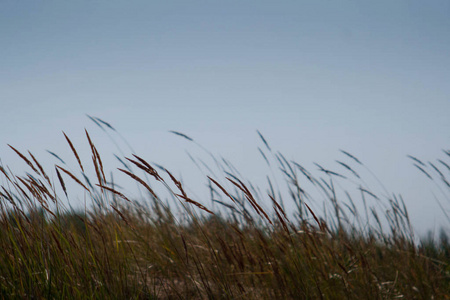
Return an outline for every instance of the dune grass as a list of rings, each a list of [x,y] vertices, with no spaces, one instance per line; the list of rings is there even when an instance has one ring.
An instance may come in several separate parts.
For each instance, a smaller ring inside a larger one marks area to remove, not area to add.
[[[142,189],[144,199],[135,199],[105,176],[107,170],[93,141],[86,131],[92,157],[91,163],[82,162],[76,148],[66,135],[66,140],[76,160],[78,172],[72,171],[60,161],[51,175],[30,152],[26,154],[11,147],[30,167],[26,175],[15,175],[5,166],[0,167],[3,183],[0,189],[0,290],[1,298],[56,299],[76,298],[81,299],[450,299],[450,247],[446,232],[442,230],[440,240],[427,239],[417,242],[403,200],[398,196],[379,197],[361,183],[359,194],[364,203],[363,210],[355,204],[352,193],[344,193],[345,200],[335,186],[337,180],[361,179],[352,164],[362,166],[361,162],[348,152],[341,151],[350,162],[338,162],[344,172],[339,173],[318,166],[323,176],[317,177],[297,163],[272,150],[261,134],[263,145],[259,150],[267,164],[283,174],[285,191],[276,190],[276,185],[269,178],[267,192],[263,192],[242,177],[228,161],[215,159],[215,163],[222,172],[219,177],[205,176],[211,195],[210,199],[196,199],[187,193],[184,185],[167,170],[155,167],[136,154],[120,159],[124,167],[116,171],[125,175]],[[430,166],[411,156],[419,170],[439,182],[443,189],[450,190],[447,179],[450,169],[445,159]],[[79,186],[91,204],[84,210],[71,209],[65,202],[68,182]],[[323,210],[317,211],[314,196],[303,187],[310,186],[326,199]],[[159,196],[154,187],[159,185],[167,188],[168,196]],[[109,124],[97,118],[92,118],[101,128],[113,129]],[[90,164],[96,172],[90,179],[84,170]],[[368,204],[368,197],[375,199],[376,207]],[[173,132],[192,141],[188,136]]]

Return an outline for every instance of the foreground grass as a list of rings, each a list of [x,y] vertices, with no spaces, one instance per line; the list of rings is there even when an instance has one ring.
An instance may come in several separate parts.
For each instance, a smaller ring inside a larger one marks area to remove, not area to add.
[[[270,188],[264,199],[259,192],[235,173],[226,171],[226,178],[208,178],[214,209],[187,195],[182,184],[166,170],[156,170],[138,155],[122,160],[125,166],[120,171],[139,184],[147,196],[145,201],[132,201],[122,189],[106,180],[101,158],[94,144],[88,136],[96,179],[88,179],[76,149],[66,136],[69,145],[78,162],[80,173],[79,177],[64,166],[56,166],[57,182],[52,182],[43,168],[31,153],[27,156],[12,148],[27,163],[34,174],[16,176],[4,166],[0,168],[5,183],[0,189],[0,292],[2,298],[159,299],[331,299],[450,299],[450,247],[444,230],[439,241],[428,240],[416,244],[403,199],[394,196],[384,201],[365,188],[360,188],[362,197],[369,195],[380,202],[381,211],[369,206],[360,214],[349,194],[347,203],[339,199],[333,183],[340,174],[321,168],[326,178],[316,178],[297,163],[288,161],[279,153],[273,155],[286,180],[286,185],[297,208],[295,212],[285,210],[281,193],[276,192],[269,179]],[[75,211],[66,207],[57,191],[67,192],[66,183],[71,180],[81,187],[93,205],[84,211]],[[312,198],[303,188],[303,179],[327,196],[327,215],[311,210]],[[149,183],[164,185],[178,206],[174,208],[154,192]],[[266,142],[266,154],[261,150],[267,162],[271,151]],[[348,164],[340,163],[349,171],[360,177]],[[446,182],[445,173],[438,169],[442,181]],[[271,209],[262,205],[262,200],[270,202]],[[345,152],[350,159],[359,164],[358,159]],[[420,170],[431,176],[422,165]]]

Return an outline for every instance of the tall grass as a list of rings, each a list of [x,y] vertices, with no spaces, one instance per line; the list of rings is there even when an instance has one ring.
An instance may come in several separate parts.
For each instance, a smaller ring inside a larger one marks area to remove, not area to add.
[[[203,178],[208,182],[210,199],[197,199],[186,192],[184,185],[167,170],[153,166],[136,154],[120,159],[123,166],[118,171],[140,186],[145,199],[134,199],[129,192],[107,178],[108,171],[92,139],[86,131],[92,159],[89,163],[82,161],[75,145],[65,136],[68,147],[75,157],[78,171],[73,171],[61,162],[49,173],[30,152],[26,154],[10,146],[31,169],[24,175],[15,175],[5,166],[0,167],[3,183],[0,189],[0,292],[2,298],[163,299],[450,299],[450,248],[447,234],[443,230],[438,241],[430,239],[417,243],[403,199],[399,196],[378,196],[366,186],[354,166],[364,166],[359,160],[348,152],[342,151],[348,162],[338,162],[342,169],[340,173],[318,166],[322,176],[316,176],[296,162],[287,160],[281,153],[273,151],[262,135],[263,148],[258,148],[272,172],[281,171],[285,182],[277,184],[268,176],[267,193],[262,191],[240,176],[238,171],[226,160],[212,159],[222,174]],[[439,160],[439,165],[422,163],[419,159],[413,158],[417,167],[431,178],[437,174],[437,182],[447,194],[450,189],[448,182],[449,162]],[[79,185],[90,204],[85,210],[75,210],[65,202],[69,184]],[[336,188],[341,180],[360,181],[357,191],[363,206],[356,204],[355,194]],[[91,118],[103,129],[114,129],[109,124],[97,118]],[[161,196],[156,192],[158,184],[170,192],[167,197]],[[90,179],[85,169],[90,163],[95,174]],[[325,199],[325,206],[320,210],[315,197]],[[193,142],[190,137],[173,132]]]

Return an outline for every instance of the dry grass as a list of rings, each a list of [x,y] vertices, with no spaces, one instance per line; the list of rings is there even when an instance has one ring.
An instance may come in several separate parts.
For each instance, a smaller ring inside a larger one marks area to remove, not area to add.
[[[324,177],[317,177],[297,163],[286,160],[282,154],[274,152],[260,133],[266,150],[259,149],[265,161],[283,174],[287,190],[296,208],[295,213],[285,211],[285,200],[269,179],[267,194],[263,194],[238,175],[226,160],[221,166],[224,176],[219,178],[207,177],[211,194],[210,202],[188,196],[181,182],[165,169],[160,173],[145,160],[138,155],[120,160],[127,168],[119,170],[143,188],[147,196],[139,202],[128,196],[128,192],[107,181],[103,163],[95,145],[87,133],[97,183],[93,185],[84,172],[86,167],[68,136],[64,134],[79,167],[78,174],[67,167],[55,166],[58,182],[51,181],[38,160],[29,152],[30,158],[11,147],[27,164],[33,173],[22,176],[15,175],[5,166],[0,167],[4,183],[0,189],[0,290],[2,298],[201,299],[450,299],[450,248],[447,235],[443,231],[439,241],[427,240],[416,243],[404,202],[400,197],[382,198],[361,184],[359,191],[364,204],[362,213],[348,192],[345,201],[335,186],[338,180],[345,180],[346,175],[318,166]],[[67,180],[80,186],[92,201],[92,207],[83,211],[75,211],[66,207],[57,191],[61,188],[67,196]],[[417,167],[428,176],[435,179],[445,189],[450,189],[447,178],[450,168],[445,160],[426,164],[412,157]],[[338,161],[343,171],[359,180],[360,175],[352,164],[364,166],[355,156],[343,151],[351,162]],[[327,199],[324,211],[313,211],[314,197],[303,188],[307,183]],[[150,187],[154,184],[164,185],[179,207],[173,208]],[[114,130],[109,124],[99,119],[93,118],[101,128]],[[377,207],[368,204],[368,196],[376,200]],[[174,132],[192,142],[191,137]],[[216,209],[210,208],[207,203],[215,203]],[[183,217],[177,217],[180,211],[184,212]],[[150,182],[144,175],[150,175]]]

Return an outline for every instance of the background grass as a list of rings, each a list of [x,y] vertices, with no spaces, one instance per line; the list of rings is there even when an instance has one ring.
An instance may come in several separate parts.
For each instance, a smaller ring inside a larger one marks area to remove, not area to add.
[[[31,153],[25,154],[11,147],[30,167],[24,175],[16,175],[6,166],[0,167],[3,179],[0,191],[0,291],[2,298],[157,299],[409,299],[450,299],[450,248],[447,232],[442,230],[437,240],[430,236],[419,241],[413,231],[403,199],[394,195],[378,196],[367,187],[353,165],[364,166],[356,157],[342,150],[350,162],[339,162],[343,172],[328,170],[319,165],[322,176],[316,176],[294,161],[289,161],[280,153],[274,152],[260,133],[263,146],[258,150],[273,172],[282,172],[285,188],[268,178],[266,193],[241,176],[228,161],[213,158],[214,164],[221,174],[204,178],[208,183],[210,199],[198,199],[188,194],[182,183],[167,170],[153,166],[136,154],[119,158],[124,167],[117,170],[140,187],[144,199],[136,199],[106,176],[107,170],[93,141],[86,131],[92,157],[91,163],[82,162],[76,148],[66,135],[66,141],[77,162],[76,172],[62,162],[55,165],[55,171],[50,174]],[[445,194],[450,191],[448,180],[450,152],[445,151],[446,159],[426,164],[414,157],[410,157],[421,173],[434,180]],[[68,187],[72,183],[80,187],[89,204],[85,209],[74,209],[67,203]],[[337,188],[338,182],[358,180],[357,199],[353,193]],[[91,118],[102,129],[115,130],[111,125],[97,118]],[[317,210],[316,194],[325,199],[322,210]],[[85,169],[89,163],[95,172],[91,177]],[[169,192],[159,197],[158,185]],[[181,133],[173,132],[193,142],[191,138]]]

